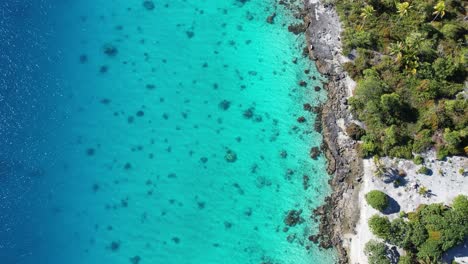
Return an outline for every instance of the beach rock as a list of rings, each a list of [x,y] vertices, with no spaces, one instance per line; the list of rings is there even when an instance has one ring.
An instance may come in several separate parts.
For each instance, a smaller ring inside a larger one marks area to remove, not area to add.
[[[303,104],[303,109],[306,111],[310,111],[308,112],[312,111],[312,105],[308,103],[304,103],[306,104]]]
[[[366,135],[366,131],[358,125],[356,123],[352,123],[348,125],[346,129],[346,133],[347,133],[349,137],[355,140],[360,140],[362,136]]]
[[[308,240],[316,244],[319,242],[319,236],[317,235],[312,235],[308,237]]]

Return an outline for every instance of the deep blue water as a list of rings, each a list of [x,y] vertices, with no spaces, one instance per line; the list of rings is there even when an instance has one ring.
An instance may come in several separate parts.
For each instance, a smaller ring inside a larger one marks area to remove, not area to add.
[[[303,103],[317,105],[326,95],[313,88],[322,85],[314,65],[301,55],[305,40],[288,32],[287,25],[294,21],[292,14],[272,0],[237,1],[196,0],[154,1],[154,8],[140,0],[86,0],[76,1],[30,0],[3,0],[0,6],[0,263],[194,263],[333,263],[335,253],[319,249],[306,238],[317,231],[317,224],[310,218],[312,209],[321,204],[329,191],[324,157],[314,160],[309,157],[310,148],[321,144],[321,135],[313,130],[314,114],[303,110]],[[287,210],[302,210],[302,223],[288,228],[283,221]],[[266,16],[277,13],[274,24],[266,24]],[[298,86],[299,80],[307,80],[307,87]],[[305,116],[306,123],[296,122],[299,116]]]

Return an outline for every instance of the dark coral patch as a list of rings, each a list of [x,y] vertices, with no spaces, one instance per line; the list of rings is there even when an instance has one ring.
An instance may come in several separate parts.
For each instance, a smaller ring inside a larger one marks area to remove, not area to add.
[[[147,1],[143,1],[143,7],[148,10],[150,11],[155,9],[155,5],[153,1],[149,0],[145,0]]]
[[[118,53],[118,49],[112,44],[108,44],[110,43],[103,45],[103,50],[104,54],[105,54],[110,57],[113,57],[117,55]]]

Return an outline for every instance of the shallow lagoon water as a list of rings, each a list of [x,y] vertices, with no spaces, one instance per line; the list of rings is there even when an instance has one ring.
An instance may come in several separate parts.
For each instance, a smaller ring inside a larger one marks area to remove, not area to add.
[[[1,220],[4,227],[0,249],[0,256],[9,263],[246,263],[334,263],[334,252],[320,249],[306,238],[316,232],[317,224],[310,218],[312,210],[322,203],[329,190],[323,155],[316,160],[309,158],[310,148],[321,144],[321,135],[313,130],[315,115],[303,109],[304,102],[314,105],[325,99],[325,94],[313,88],[322,84],[311,61],[301,56],[305,38],[288,33],[287,27],[293,20],[291,13],[273,1],[227,1],[205,0],[154,1],[154,7],[141,1],[108,0],[42,1],[30,4],[31,23],[6,21],[11,24],[26,27],[37,26],[29,40],[43,39],[38,49],[17,50],[16,54],[31,52],[41,58],[31,72],[22,72],[3,86],[5,94],[19,80],[29,77],[29,95],[17,101],[29,106],[36,101],[37,107],[12,106],[16,113],[26,112],[14,125],[2,107],[6,134],[13,138],[3,156],[1,175],[4,184],[2,206],[8,213]],[[290,209],[302,210],[303,223],[288,228],[283,220]],[[277,14],[274,24],[267,24],[266,19],[273,11]],[[301,80],[308,82],[306,88],[299,85]],[[303,115],[306,122],[296,121]],[[22,63],[32,63],[27,57]]]

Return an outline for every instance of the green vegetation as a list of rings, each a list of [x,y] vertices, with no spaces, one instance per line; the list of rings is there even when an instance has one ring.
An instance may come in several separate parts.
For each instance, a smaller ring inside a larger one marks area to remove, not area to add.
[[[413,158],[413,162],[417,165],[420,165],[424,163],[424,158],[419,155],[418,155]]]
[[[372,241],[367,242],[364,249],[364,252],[368,259],[369,264],[389,264],[391,263],[389,259],[387,257],[387,248],[385,244],[374,240],[370,240]]]
[[[451,155],[468,155],[468,102],[462,94],[467,74],[468,48],[465,44],[467,40],[468,24],[462,21],[466,15],[463,0],[418,0],[406,1],[374,0],[343,0],[334,2],[345,26],[342,38],[345,54],[354,50],[358,54],[354,61],[346,64],[345,68],[358,83],[355,94],[350,100],[350,104],[357,117],[366,124],[366,133],[359,131],[358,136],[362,141],[360,151],[363,156],[379,155],[411,159],[413,152],[420,153],[432,147],[436,148],[439,160]]]
[[[429,192],[429,191],[425,186],[421,186],[418,191],[419,194],[423,196],[426,196]]]
[[[382,211],[388,206],[388,196],[384,193],[380,191],[376,190],[373,190],[366,194],[365,198],[368,204],[373,208],[377,210]]]
[[[418,169],[417,173],[421,174],[428,175],[432,172],[431,171],[428,167],[424,166],[423,166],[419,169]]]
[[[454,199],[452,208],[441,204],[422,205],[414,212],[407,213],[408,219],[400,218],[390,221],[387,217],[374,215],[369,219],[369,226],[374,235],[388,243],[403,248],[406,252],[406,256],[400,258],[399,263],[437,263],[445,251],[463,242],[468,235],[468,196],[460,195]],[[369,256],[384,256],[381,244],[374,242],[364,252]],[[376,259],[383,260],[383,258],[375,257]],[[375,263],[387,263],[385,262],[372,262]]]

